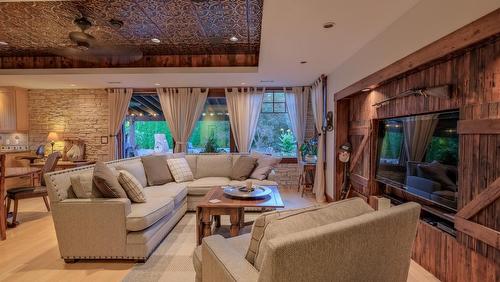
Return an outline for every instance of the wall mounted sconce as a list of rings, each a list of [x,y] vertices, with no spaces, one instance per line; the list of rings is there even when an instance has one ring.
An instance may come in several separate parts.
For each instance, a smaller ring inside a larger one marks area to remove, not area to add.
[[[322,129],[323,132],[329,132],[333,131],[333,113],[332,111],[328,111],[326,117],[326,124]]]

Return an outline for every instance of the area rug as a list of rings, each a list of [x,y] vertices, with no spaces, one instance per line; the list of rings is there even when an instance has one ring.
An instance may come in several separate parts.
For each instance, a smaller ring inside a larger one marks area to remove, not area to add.
[[[196,214],[192,212],[188,212],[184,216],[170,233],[153,253],[146,263],[142,264],[137,264],[122,281],[156,281],[183,282],[195,280],[195,273],[192,261],[192,255],[196,246],[196,232],[195,228]],[[228,217],[222,216],[221,221],[223,226],[216,231],[217,233],[227,237],[229,233],[228,224]],[[253,213],[245,213],[245,220],[248,221],[255,219],[259,213],[251,212]],[[240,235],[251,231],[251,226],[246,226],[240,231]]]

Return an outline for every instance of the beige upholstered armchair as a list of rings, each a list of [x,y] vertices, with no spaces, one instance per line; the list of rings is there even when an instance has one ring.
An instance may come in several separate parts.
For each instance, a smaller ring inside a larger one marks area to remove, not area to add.
[[[197,248],[193,258],[198,281],[208,282],[213,281],[267,281],[271,282],[292,281],[406,281],[409,269],[411,248],[415,237],[421,207],[414,202],[374,212],[362,199],[351,199],[316,208],[301,210],[292,214],[282,212],[272,221],[268,221],[259,237],[264,238],[266,232],[273,232],[280,235],[260,243],[261,261],[260,270],[248,260],[247,248],[255,239],[254,233],[227,239],[217,235],[204,238],[202,245]],[[301,229],[303,225],[310,226],[314,220],[321,222],[318,226],[295,232],[291,231],[289,227]],[[327,219],[335,222],[323,224]],[[283,227],[283,233],[275,232]]]

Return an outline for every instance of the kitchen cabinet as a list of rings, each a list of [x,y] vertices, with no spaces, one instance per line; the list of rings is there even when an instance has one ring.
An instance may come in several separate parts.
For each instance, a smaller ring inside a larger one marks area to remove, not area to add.
[[[29,130],[28,94],[26,90],[21,88],[15,87],[0,87],[0,132],[24,132]]]

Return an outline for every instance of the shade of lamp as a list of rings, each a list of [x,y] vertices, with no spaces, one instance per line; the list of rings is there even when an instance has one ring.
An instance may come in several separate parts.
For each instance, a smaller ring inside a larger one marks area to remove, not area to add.
[[[56,141],[59,141],[59,135],[55,132],[49,132],[48,136],[47,137],[47,141],[50,142],[52,150],[51,153],[55,152],[54,151],[54,146]]]

